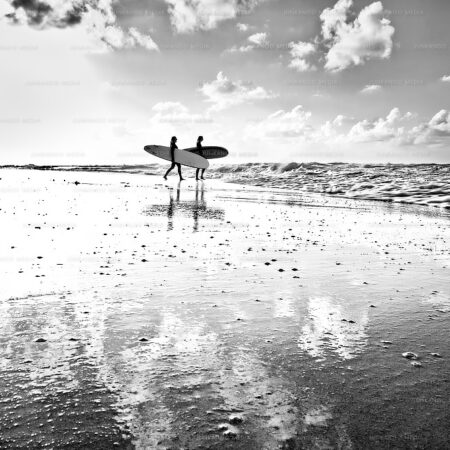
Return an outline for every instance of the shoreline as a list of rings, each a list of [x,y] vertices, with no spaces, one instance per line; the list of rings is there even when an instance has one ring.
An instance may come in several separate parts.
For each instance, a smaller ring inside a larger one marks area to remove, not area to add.
[[[405,192],[399,192],[396,196],[390,194],[384,197],[378,192],[370,193],[349,192],[345,193],[335,187],[324,189],[302,189],[294,184],[288,185],[283,185],[283,178],[278,183],[264,176],[262,179],[238,176],[233,178],[228,175],[223,176],[222,169],[227,166],[210,167],[205,180],[218,180],[238,186],[251,186],[255,188],[266,189],[271,191],[296,192],[301,195],[320,195],[331,198],[340,198],[360,201],[379,202],[390,204],[411,205],[424,207],[423,211],[430,209],[441,211],[442,215],[450,217],[450,164],[387,164],[363,164],[359,166],[382,167],[415,167],[426,167],[433,166],[448,169],[448,184],[443,186],[437,197],[435,188],[428,194],[425,189],[418,200],[413,195],[410,199]],[[155,164],[135,165],[91,165],[87,166],[71,165],[64,166],[54,165],[36,166],[32,165],[12,166],[0,166],[0,170],[29,170],[83,173],[110,173],[155,176],[162,176],[166,169],[165,165],[153,163]],[[342,165],[346,163],[311,163],[321,166],[328,166]],[[195,169],[185,167],[184,170],[191,174],[195,174]],[[282,171],[274,173],[277,176],[283,177],[287,173]],[[284,166],[281,163],[263,163],[272,166]],[[293,164],[300,165],[296,163],[290,163],[285,166]],[[358,166],[354,163],[348,166]],[[239,165],[227,165],[230,167]],[[252,163],[243,164],[247,166]]]

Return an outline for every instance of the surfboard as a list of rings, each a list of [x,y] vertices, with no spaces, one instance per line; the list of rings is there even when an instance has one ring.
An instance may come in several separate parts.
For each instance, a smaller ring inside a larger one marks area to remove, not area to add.
[[[175,152],[174,156],[177,163],[194,168],[205,169],[209,167],[209,162],[204,158],[199,155],[183,150],[177,149]],[[169,161],[171,161],[170,147],[159,145],[146,145],[144,148],[145,151],[159,158]]]
[[[207,159],[211,159],[222,158],[227,156],[229,152],[225,148],[217,146],[203,146],[202,149],[203,157]],[[191,147],[193,148],[188,148],[182,150],[184,150],[195,154],[199,154],[199,150],[195,147]]]

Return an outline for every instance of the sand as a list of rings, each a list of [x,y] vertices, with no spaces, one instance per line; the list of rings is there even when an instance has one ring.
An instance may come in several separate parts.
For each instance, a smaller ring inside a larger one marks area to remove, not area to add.
[[[337,198],[282,190],[233,185],[214,180],[196,183],[192,178],[179,185],[174,175],[166,183],[161,177],[115,173],[0,170],[1,288],[0,340],[1,448],[206,448],[217,449],[334,448],[443,448],[449,443],[450,343],[448,336],[450,321],[450,218],[437,209]]]

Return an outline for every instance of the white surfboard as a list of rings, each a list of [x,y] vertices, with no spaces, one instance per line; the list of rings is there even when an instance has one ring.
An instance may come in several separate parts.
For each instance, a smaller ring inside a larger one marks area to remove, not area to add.
[[[204,169],[209,168],[209,161],[197,154],[177,149],[174,154],[175,162],[179,163],[183,165],[195,168]],[[158,145],[146,145],[144,148],[145,151],[155,156],[168,161],[171,161],[170,147]]]

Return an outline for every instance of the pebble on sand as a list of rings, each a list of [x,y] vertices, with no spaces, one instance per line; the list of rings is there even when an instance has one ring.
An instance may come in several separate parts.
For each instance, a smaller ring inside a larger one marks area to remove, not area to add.
[[[235,431],[231,430],[227,430],[225,431],[224,431],[223,435],[229,438],[233,438],[237,437],[237,433]]]
[[[431,356],[438,358],[442,358],[442,355],[438,353],[431,353]]]
[[[138,341],[143,342],[148,342],[148,338],[144,337],[142,337],[138,339],[140,340]]]
[[[45,339],[41,337],[42,338],[38,338],[34,341],[39,343],[43,342],[46,342],[46,339]]]
[[[410,363],[412,364],[411,365],[418,368],[422,367],[422,364],[420,362],[414,361]]]
[[[418,359],[418,355],[412,352],[404,352],[403,354],[402,352],[402,357],[406,358],[407,359],[411,359],[415,360]]]
[[[230,424],[238,424],[243,422],[243,417],[239,415],[231,415],[228,420]]]

